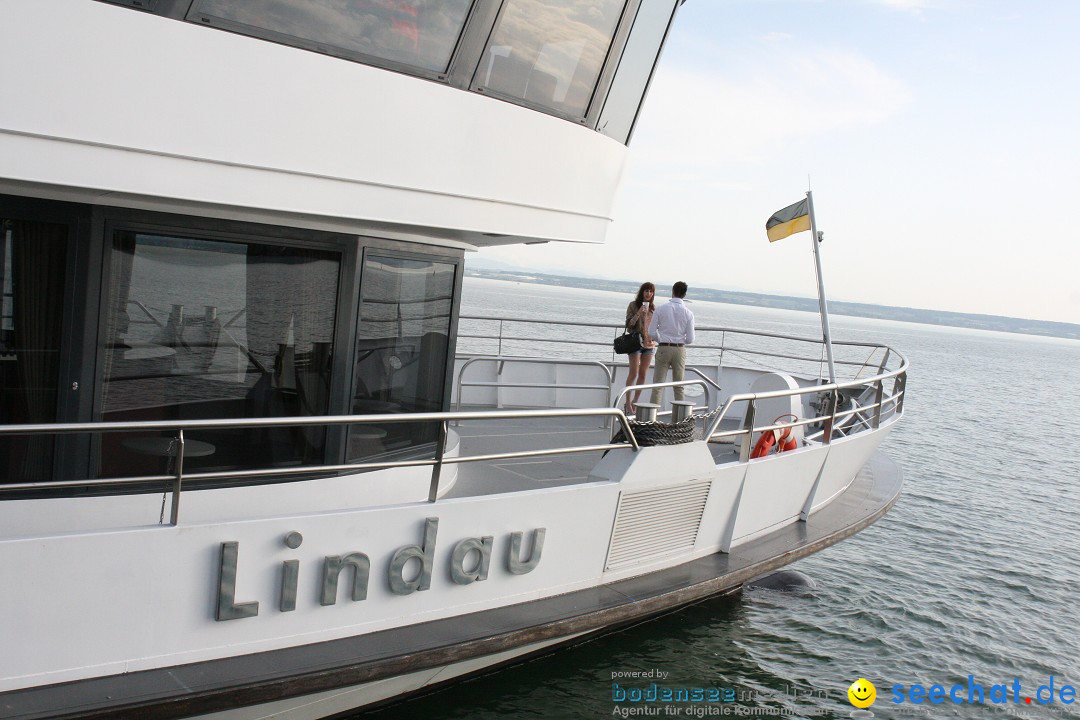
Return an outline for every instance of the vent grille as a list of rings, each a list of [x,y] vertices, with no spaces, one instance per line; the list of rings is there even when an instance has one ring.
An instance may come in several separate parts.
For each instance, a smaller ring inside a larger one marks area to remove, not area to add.
[[[675,487],[621,493],[606,569],[609,570],[637,563],[643,560],[689,550],[694,547],[711,484],[708,480]]]

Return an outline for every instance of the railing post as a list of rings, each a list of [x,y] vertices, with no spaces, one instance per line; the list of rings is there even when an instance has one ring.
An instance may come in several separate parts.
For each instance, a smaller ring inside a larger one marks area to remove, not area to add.
[[[747,462],[750,457],[753,435],[753,430],[756,417],[756,401],[752,398],[748,403],[747,411],[743,423],[743,428],[745,432],[741,442],[739,457],[740,462]]]
[[[883,385],[883,381],[879,380],[876,384],[875,404],[876,406],[872,425],[872,429],[879,429],[882,410],[882,403],[884,391]]]
[[[827,415],[823,424],[823,429],[822,444],[827,445],[831,443],[831,438],[835,421],[835,416],[838,405],[838,390],[834,388],[830,391],[827,403]]]
[[[503,320],[501,319],[499,320],[498,341],[498,350],[496,355],[501,357],[502,355],[503,324]]]
[[[878,374],[884,374],[888,361],[890,358],[890,349],[885,347],[884,355],[882,360],[878,368]]]
[[[432,468],[432,474],[429,492],[428,501],[432,503],[436,502],[437,498],[445,448],[448,432],[448,422],[444,420],[438,422],[439,430],[435,452],[435,462]]]
[[[177,527],[178,521],[183,470],[184,450],[185,442],[183,428],[178,430],[176,447],[175,468],[175,476],[170,518],[170,524]]]
[[[896,376],[894,383],[893,394],[897,398],[894,402],[893,410],[894,414],[901,414],[903,411],[903,407],[906,396],[906,372]]]

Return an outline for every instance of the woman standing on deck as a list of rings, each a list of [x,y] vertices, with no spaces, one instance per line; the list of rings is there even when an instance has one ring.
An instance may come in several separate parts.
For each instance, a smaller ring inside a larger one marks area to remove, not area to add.
[[[645,282],[640,286],[635,299],[627,306],[625,327],[630,331],[641,333],[643,349],[628,354],[629,369],[626,383],[627,387],[644,383],[649,368],[656,350],[656,343],[649,338],[648,330],[655,307],[654,303],[655,287],[652,282]],[[636,413],[636,403],[642,391],[638,390],[626,393],[625,413],[630,414]]]

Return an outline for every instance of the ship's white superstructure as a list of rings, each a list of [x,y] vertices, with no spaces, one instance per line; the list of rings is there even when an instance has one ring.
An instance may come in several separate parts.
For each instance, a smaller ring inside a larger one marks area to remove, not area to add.
[[[614,328],[567,322],[563,331],[459,314],[464,252],[505,243],[602,241],[636,119],[679,1],[601,0],[590,4],[533,0],[269,0],[256,4],[204,0],[6,0],[1,4],[0,109],[0,566],[8,591],[0,595],[0,718],[215,717],[326,717],[423,689],[738,587],[749,578],[844,539],[885,514],[900,492],[900,473],[876,449],[903,412],[906,360],[886,347],[836,344],[842,378],[822,379],[819,342],[702,327],[685,382],[695,405],[664,406],[657,423],[621,412],[626,365],[609,350]],[[751,447],[774,430],[792,432],[797,449],[752,460]],[[535,358],[517,350],[543,336],[552,342]]]

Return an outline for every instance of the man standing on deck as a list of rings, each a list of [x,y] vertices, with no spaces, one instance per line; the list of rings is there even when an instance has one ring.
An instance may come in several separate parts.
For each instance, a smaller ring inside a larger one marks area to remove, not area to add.
[[[694,343],[694,317],[683,301],[688,290],[688,285],[680,280],[673,285],[671,300],[656,310],[649,328],[649,336],[658,343],[654,366],[653,383],[664,383],[670,366],[674,382],[684,379],[686,346]],[[652,404],[659,404],[663,388],[652,389],[651,400]],[[682,385],[673,388],[675,400],[682,400],[684,394]]]

